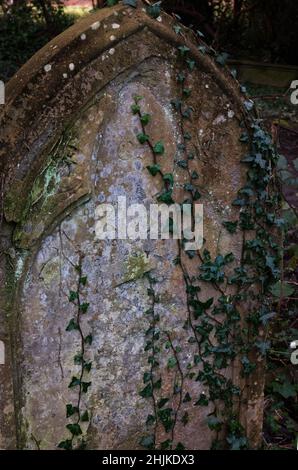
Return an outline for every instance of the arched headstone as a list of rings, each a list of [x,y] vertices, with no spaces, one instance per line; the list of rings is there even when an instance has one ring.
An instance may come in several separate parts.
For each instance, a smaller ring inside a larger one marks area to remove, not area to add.
[[[202,357],[193,365],[191,334],[185,325],[189,316],[184,271],[173,261],[182,255],[189,277],[196,274],[189,256],[179,253],[176,240],[98,240],[95,231],[97,205],[104,203],[116,204],[118,196],[126,196],[128,203],[156,203],[156,195],[162,190],[162,181],[152,177],[147,167],[152,165],[152,149],[136,138],[143,131],[137,111],[131,112],[133,102],[152,117],[145,129],[152,143],[163,142],[165,152],[156,150],[163,174],[175,175],[175,200],[183,202],[186,179],[184,155],[187,146],[193,180],[198,179],[204,208],[204,247],[213,259],[220,253],[234,253],[235,263],[241,259],[242,235],[230,233],[222,224],[223,220],[233,220],[239,212],[232,204],[245,180],[246,167],[240,163],[247,147],[240,140],[245,119],[245,110],[238,83],[206,53],[206,46],[197,47],[191,33],[164,14],[156,19],[150,17],[142,6],[136,9],[121,4],[86,17],[40,50],[6,86],[6,104],[1,117],[1,136],[3,144],[0,155],[3,172],[3,242],[7,259],[2,266],[4,279],[2,309],[6,316],[5,326],[10,333],[12,355],[10,371],[14,386],[14,401],[9,394],[0,397],[1,409],[8,407],[17,424],[16,447],[52,449],[71,435],[64,426],[75,421],[75,410],[68,409],[70,416],[66,417],[66,404],[75,406],[79,387],[69,386],[72,379],[80,374],[82,358],[73,359],[83,347],[77,326],[68,322],[77,315],[78,294],[88,310],[80,319],[85,342],[85,361],[92,361],[92,370],[85,370],[87,392],[80,397],[81,414],[88,412],[80,426],[90,449],[140,449],[140,441],[148,436],[147,416],[164,409],[158,400],[170,395],[173,426],[161,426],[167,419],[166,411],[154,431],[157,445],[168,440],[192,449],[209,449],[216,432],[216,424],[208,427],[208,415],[212,417],[213,405],[195,406],[206,390],[204,385],[190,376],[190,369],[202,370]],[[148,351],[144,351],[150,324],[152,301],[162,334],[169,336],[161,346],[165,356],[159,359],[155,402],[138,393],[148,385]],[[240,411],[242,423],[254,445],[258,442],[262,409],[262,378],[260,374],[257,392],[248,392],[246,408]],[[235,361],[221,372],[240,386],[243,382],[239,364]],[[202,301],[220,298],[220,292],[211,286],[202,284]],[[8,425],[0,424],[3,447],[7,446]],[[181,118],[181,91],[187,101]],[[233,293],[233,286],[227,286],[227,293]]]

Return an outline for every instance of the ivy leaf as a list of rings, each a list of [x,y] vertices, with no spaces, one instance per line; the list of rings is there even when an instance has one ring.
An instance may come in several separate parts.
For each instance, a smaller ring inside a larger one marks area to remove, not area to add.
[[[153,150],[155,154],[159,154],[160,155],[164,154],[165,150],[163,143],[160,141],[158,142],[154,145],[154,146]]]
[[[154,424],[155,422],[156,421],[154,416],[153,415],[149,415],[147,416],[146,425],[149,426],[150,426]]]
[[[66,326],[66,331],[71,331],[80,329],[79,328],[79,326],[77,322],[73,319],[71,319],[67,327]]]
[[[89,415],[87,410],[82,414],[81,419],[81,421],[84,422],[88,422],[89,420]]]
[[[77,436],[81,435],[82,433],[82,431],[80,425],[76,423],[72,424],[70,424],[66,425],[66,428],[70,431],[72,435]]]
[[[179,46],[178,49],[181,55],[181,56],[185,56],[190,50],[187,46]]]
[[[172,191],[169,191],[165,192],[157,197],[158,202],[162,202],[168,205],[172,204],[174,202],[172,198]]]
[[[199,399],[195,402],[195,406],[208,406],[209,402],[208,398],[207,397],[204,393],[201,393]]]
[[[150,435],[150,436],[143,437],[139,442],[140,445],[145,448],[150,449],[154,449],[155,445],[155,440],[154,435]]]
[[[72,442],[69,438],[68,440],[62,441],[58,444],[58,448],[60,448],[66,450],[71,450],[72,448]]]
[[[247,111],[251,111],[253,109],[254,105],[254,103],[250,100],[246,100],[245,102],[244,100],[244,105]]]
[[[152,397],[153,393],[153,391],[151,383],[150,383],[145,386],[143,390],[142,389],[140,393],[139,391],[139,393],[141,397],[146,398]]]
[[[191,401],[191,397],[189,393],[187,392],[184,397],[183,399],[183,403],[186,403]]]
[[[144,383],[148,383],[151,379],[151,373],[149,372],[145,372],[143,376],[143,381]]]
[[[292,296],[295,291],[294,287],[286,283],[287,282],[281,283],[281,281],[277,281],[272,287],[271,285],[270,289],[269,289],[273,296],[278,298],[282,296],[283,297],[288,297]]]
[[[237,228],[238,224],[238,221],[233,222],[231,221],[225,221],[224,220],[223,225],[227,230],[228,232],[232,234],[236,233]]]
[[[66,407],[66,417],[68,418],[76,413],[78,413],[78,407],[74,406],[71,404],[67,404]]]
[[[169,358],[167,365],[168,368],[170,369],[175,367],[177,363],[177,361],[175,357],[170,357],[172,358]]]
[[[187,169],[188,165],[186,160],[181,160],[177,162],[177,164],[180,168]]]
[[[90,304],[86,302],[85,302],[80,305],[80,309],[82,313],[86,313],[88,309]]]
[[[159,1],[147,7],[147,12],[149,15],[150,16],[155,19],[159,17],[161,12],[161,1]]]
[[[182,27],[180,25],[176,24],[173,26],[173,30],[174,30],[176,34],[180,34],[180,33],[182,29]]]
[[[78,297],[78,293],[75,291],[70,291],[69,297],[69,301],[72,302],[74,302]]]
[[[139,133],[137,136],[138,141],[142,144],[143,144],[149,141],[149,136],[143,133]]]
[[[123,4],[135,8],[137,7],[137,0],[123,0]]]
[[[77,365],[81,364],[83,360],[83,356],[81,352],[80,354],[75,355],[74,358],[74,363]]]
[[[92,343],[93,338],[91,334],[87,335],[84,339],[84,342],[87,344],[91,345]]]
[[[90,371],[92,367],[92,362],[86,362],[84,365],[84,369],[88,372],[90,372]]]
[[[152,176],[156,176],[160,171],[161,170],[161,166],[157,164],[153,164],[155,165],[150,165],[146,167]]]
[[[86,286],[87,282],[87,276],[83,276],[81,277],[80,278],[80,283],[84,286]]]
[[[189,70],[192,71],[193,71],[195,67],[196,63],[194,60],[188,59],[186,60]]]
[[[224,66],[226,63],[229,56],[230,55],[224,52],[222,53],[217,55],[216,60],[216,62],[220,64],[222,66]]]
[[[189,97],[191,94],[191,89],[188,88],[184,88],[183,90],[183,94],[187,97]]]
[[[140,118],[141,121],[144,126],[148,125],[149,121],[150,123],[151,115],[147,113],[145,114],[143,114]]]
[[[92,382],[82,382],[82,389],[83,393],[87,393],[88,389],[91,385]]]
[[[69,385],[68,384],[68,388],[70,388],[80,385],[80,379],[76,378],[78,377],[73,376],[71,381]]]
[[[157,407],[158,405],[159,410],[160,409],[169,401],[169,398],[161,398],[158,402]]]
[[[138,104],[134,104],[131,106],[131,110],[134,115],[139,113],[140,111],[140,106]]]
[[[291,397],[296,397],[297,393],[295,385],[291,383],[290,383],[287,378],[282,384],[278,382],[277,381],[273,382],[272,387],[273,391],[279,394],[285,398],[286,399],[290,398]]]
[[[211,430],[220,431],[222,427],[222,423],[220,419],[214,415],[212,415],[207,418],[207,424],[208,426]]]
[[[198,45],[198,49],[202,54],[206,54],[207,50],[206,46],[200,45],[199,47]]]

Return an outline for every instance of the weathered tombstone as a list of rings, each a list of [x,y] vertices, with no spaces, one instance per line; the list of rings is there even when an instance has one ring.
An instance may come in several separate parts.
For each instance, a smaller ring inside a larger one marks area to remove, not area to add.
[[[204,246],[213,258],[220,253],[233,253],[237,263],[241,258],[242,234],[230,234],[221,223],[236,218],[239,210],[231,204],[245,181],[246,167],[239,163],[247,148],[239,139],[243,130],[238,124],[246,117],[238,83],[207,54],[194,43],[192,33],[175,27],[176,22],[165,14],[154,20],[142,9],[120,5],[89,16],[53,40],[30,60],[6,86],[6,101],[1,120],[1,151],[3,204],[1,311],[1,334],[7,346],[6,366],[0,365],[0,443],[3,448],[14,447],[52,449],[72,436],[65,426],[76,422],[76,410],[69,408],[66,418],[66,405],[79,403],[81,415],[88,412],[80,426],[90,449],[140,449],[140,440],[154,433],[156,446],[168,440],[192,449],[209,449],[216,434],[217,424],[207,426],[207,418],[213,415],[213,402],[193,405],[208,393],[204,384],[193,379],[189,372],[202,370],[202,357],[193,365],[194,339],[189,329],[189,312],[185,278],[197,272],[187,254],[180,254],[176,240],[98,240],[95,233],[96,209],[100,203],[116,203],[118,196],[127,196],[127,203],[156,203],[156,194],[162,190],[162,179],[153,177],[145,167],[152,165],[152,148],[137,141],[136,136],[142,129],[138,114],[130,110],[136,95],[143,97],[138,103],[142,112],[152,116],[145,129],[152,142],[163,141],[166,152],[158,158],[164,174],[175,175],[175,199],[180,203],[185,199],[184,186],[187,182],[183,156],[191,135],[194,160],[189,154],[191,173],[198,178],[204,210]],[[247,394],[245,405],[240,406],[240,420],[253,445],[258,445],[262,410],[262,375]],[[149,366],[154,375],[154,400],[145,397],[152,383],[142,376],[148,372],[148,351],[144,351],[151,322],[149,311],[154,307],[162,337],[157,355],[159,367]],[[82,357],[73,358],[82,352],[81,331],[84,337],[84,361],[92,361],[92,369],[84,371],[85,391],[74,383],[69,387],[73,377],[81,377]],[[240,366],[236,360],[222,370],[223,376],[242,386]],[[202,281],[201,302],[220,298],[221,292]],[[76,321],[78,296],[88,311],[81,316],[79,330]],[[163,411],[160,398],[168,398],[172,410],[170,418]],[[160,419],[158,425],[146,426],[146,418],[158,412]],[[179,112],[181,91],[186,101],[184,121]],[[181,74],[185,57],[187,61],[185,84]],[[188,274],[174,261],[179,255]],[[234,286],[227,286],[227,293],[233,293]]]

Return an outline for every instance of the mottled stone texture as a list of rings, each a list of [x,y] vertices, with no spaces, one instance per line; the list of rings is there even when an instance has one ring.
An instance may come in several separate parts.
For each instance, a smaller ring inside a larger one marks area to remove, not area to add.
[[[160,22],[149,18],[141,8],[136,10],[120,5],[88,17],[55,39],[33,57],[7,85],[7,103],[1,115],[1,139],[0,164],[3,170],[1,296],[0,338],[6,345],[6,366],[0,364],[0,447],[5,448],[36,448],[36,442],[43,449],[53,449],[61,439],[67,437],[65,405],[76,397],[68,388],[69,380],[79,369],[72,363],[79,346],[75,335],[64,332],[73,312],[73,306],[68,301],[68,291],[75,288],[77,276],[73,266],[78,262],[78,252],[84,253],[83,270],[89,275],[84,294],[90,303],[90,313],[83,318],[83,330],[93,332],[94,341],[88,352],[94,364],[91,373],[92,386],[82,402],[91,412],[92,418],[86,429],[89,449],[136,449],[140,438],[144,433],[147,414],[152,412],[150,401],[139,396],[148,355],[144,352],[144,333],[148,327],[148,318],[143,313],[150,305],[144,273],[151,270],[159,281],[156,288],[160,296],[159,310],[162,328],[170,332],[174,342],[182,346],[181,362],[184,373],[192,355],[192,346],[187,343],[189,334],[182,328],[187,316],[185,289],[181,270],[172,263],[178,252],[175,241],[126,241],[100,242],[95,237],[95,207],[102,202],[116,202],[117,196],[126,195],[129,202],[141,202],[149,206],[161,188],[159,180],[153,179],[146,169],[152,157],[147,147],[138,144],[135,134],[141,130],[138,120],[130,111],[133,94],[143,95],[142,108],[154,116],[147,130],[153,141],[164,140],[166,151],[161,163],[164,172],[173,172],[178,183],[185,183],[185,172],[173,164],[177,153],[177,143],[181,142],[181,123],[169,101],[178,95],[176,77],[180,67],[177,59],[177,46],[187,43],[199,66],[191,73],[193,117],[188,126],[201,157],[192,166],[201,176],[206,246],[212,253],[233,251],[238,261],[241,255],[241,240],[236,236],[231,237],[222,227],[222,219],[235,216],[231,203],[243,182],[244,170],[239,163],[244,150],[239,141],[243,108],[237,85],[225,70],[219,70],[211,58],[200,53],[185,30],[183,37],[173,33],[172,20],[163,14]],[[205,419],[211,408],[194,407],[192,401],[182,404],[178,422],[187,410],[192,418],[187,426],[177,425],[174,438],[192,449],[208,449],[213,438]],[[176,373],[167,371],[165,364],[161,364],[163,383],[162,396],[173,387]],[[262,397],[257,397],[253,424],[259,419]],[[197,382],[184,384],[197,395],[203,390]],[[206,298],[217,295],[211,287],[204,287],[203,294]],[[162,441],[168,437],[158,428],[158,439]],[[225,374],[237,376],[237,365]],[[177,186],[176,199],[184,197]]]

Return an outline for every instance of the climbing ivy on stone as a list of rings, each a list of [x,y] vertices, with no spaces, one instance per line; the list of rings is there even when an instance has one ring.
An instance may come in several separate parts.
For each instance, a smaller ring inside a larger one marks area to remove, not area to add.
[[[84,394],[87,394],[91,383],[88,379],[93,363],[86,358],[86,348],[92,344],[92,333],[85,335],[83,331],[81,322],[82,316],[88,314],[89,304],[85,299],[83,301],[84,291],[88,281],[87,275],[82,272],[82,263],[84,256],[80,253],[78,264],[74,267],[77,275],[77,286],[75,290],[70,290],[68,298],[69,302],[72,303],[76,311],[74,317],[71,318],[66,328],[66,332],[78,335],[80,340],[80,349],[75,355],[73,359],[75,365],[80,367],[77,375],[72,376],[68,388],[73,389],[77,391],[77,399],[75,403],[68,403],[66,406],[66,418],[71,421],[65,426],[70,435],[70,437],[60,442],[57,447],[67,450],[78,449],[84,449],[87,445],[82,427],[82,423],[88,423],[90,420],[90,414],[87,409],[83,409],[82,400]]]

